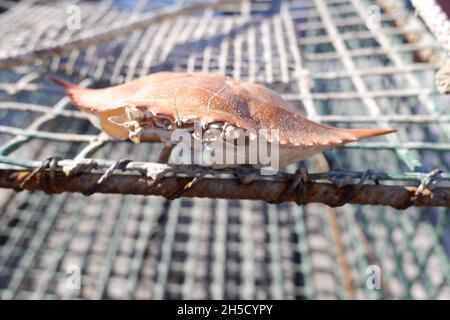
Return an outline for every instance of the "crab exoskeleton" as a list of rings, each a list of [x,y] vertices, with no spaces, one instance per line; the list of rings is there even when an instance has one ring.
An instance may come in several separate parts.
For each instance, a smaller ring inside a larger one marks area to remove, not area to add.
[[[269,149],[277,145],[277,163],[282,166],[310,157],[329,148],[368,137],[386,134],[396,131],[391,129],[341,129],[313,122],[303,117],[276,93],[261,85],[235,80],[218,74],[161,72],[138,79],[126,84],[102,89],[90,89],[82,88],[58,79],[52,80],[67,89],[69,97],[80,109],[96,116],[99,128],[111,136],[120,139],[129,139],[136,143],[148,141],[161,141],[167,143],[180,143],[174,136],[179,130],[208,149],[215,149],[214,153],[221,153],[215,142],[223,142],[235,150],[233,161],[224,166],[247,164],[264,165],[259,151],[261,145],[257,144],[257,149],[246,148],[255,141],[267,143]],[[222,167],[223,163],[208,163],[211,166]],[[258,150],[258,155],[254,157],[254,150]]]

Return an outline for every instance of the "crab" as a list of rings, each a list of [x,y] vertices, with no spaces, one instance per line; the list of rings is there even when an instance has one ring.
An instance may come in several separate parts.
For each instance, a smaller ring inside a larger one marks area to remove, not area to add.
[[[242,137],[246,146],[254,140],[260,140],[279,147],[278,159],[279,167],[300,161],[334,147],[361,139],[395,132],[395,129],[347,129],[333,127],[311,121],[297,113],[294,108],[277,93],[261,85],[233,79],[224,75],[203,73],[158,72],[122,85],[99,89],[83,88],[60,79],[52,78],[55,83],[65,88],[72,102],[82,110],[94,116],[93,124],[110,136],[122,140],[129,139],[135,143],[158,141],[171,145],[179,143],[171,138],[176,130],[182,130],[195,139],[207,144],[217,141],[226,141],[237,148],[237,159],[230,166],[248,164],[252,154],[247,150],[241,151],[235,142]],[[210,162],[211,167],[224,167],[223,163],[219,165]],[[255,165],[263,165],[262,160],[258,157]]]

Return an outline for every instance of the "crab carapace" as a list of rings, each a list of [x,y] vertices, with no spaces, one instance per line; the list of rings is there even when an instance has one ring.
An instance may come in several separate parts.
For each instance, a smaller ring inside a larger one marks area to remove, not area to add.
[[[277,93],[261,85],[232,79],[223,75],[202,73],[158,72],[122,85],[99,89],[83,88],[56,78],[51,78],[55,83],[65,88],[72,102],[83,111],[93,114],[97,120],[94,124],[109,135],[119,139],[130,139],[134,142],[157,141],[167,142],[175,129],[184,129],[195,136],[195,123],[201,123],[202,133],[217,132],[215,139],[232,136],[239,129],[247,130],[256,133],[257,138],[266,140],[269,144],[275,142],[275,137],[271,135],[270,129],[278,129],[276,140],[279,145],[279,165],[282,166],[308,158],[327,149],[364,138],[387,134],[396,131],[395,129],[348,129],[332,127],[311,121],[302,116]],[[263,136],[259,135],[260,129],[267,129]]]

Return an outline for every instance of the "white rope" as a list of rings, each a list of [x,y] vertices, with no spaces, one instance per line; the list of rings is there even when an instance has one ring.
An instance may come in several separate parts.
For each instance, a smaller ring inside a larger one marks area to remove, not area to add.
[[[435,36],[450,57],[450,22],[446,14],[435,0],[411,0],[411,2],[415,8],[417,13],[419,14],[429,29]],[[450,59],[442,65],[436,75],[435,82],[438,90],[443,94],[450,93]]]

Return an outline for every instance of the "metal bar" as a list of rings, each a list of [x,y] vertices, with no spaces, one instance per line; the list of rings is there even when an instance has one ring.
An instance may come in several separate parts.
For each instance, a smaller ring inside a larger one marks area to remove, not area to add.
[[[32,130],[28,130],[24,131],[23,129],[0,125],[0,133],[4,133],[12,135],[27,137],[32,138],[37,138],[56,141],[84,142],[89,142],[97,139],[98,135],[74,134],[63,133],[57,132],[51,132]]]
[[[388,36],[401,35],[405,35],[409,33],[418,33],[426,31],[424,28],[415,27],[411,27],[403,29],[400,29],[396,27],[391,28],[385,27],[387,28],[383,28],[383,34]],[[328,35],[324,35],[322,36],[313,36],[315,37],[307,36],[303,37],[298,40],[301,45],[316,45],[327,44],[332,41]],[[352,40],[359,39],[357,40],[366,39],[370,39],[374,37],[370,31],[349,31],[342,34],[342,40]]]
[[[353,74],[364,76],[385,75],[393,75],[409,73],[413,72],[422,71],[436,70],[437,67],[435,65],[427,63],[413,63],[415,64],[405,65],[401,68],[394,66],[390,66],[371,68],[363,68],[355,70]],[[326,72],[318,72],[313,74],[312,77],[315,79],[328,79],[330,80],[342,78],[348,78],[352,76],[351,72],[345,71],[330,71]]]
[[[206,167],[185,165],[171,166],[159,163],[143,162],[134,161],[127,164],[125,170],[137,173],[145,173],[150,176],[154,173],[160,173],[164,172],[169,173],[183,173],[190,177],[203,173]],[[111,160],[97,159],[85,159],[84,156],[89,153],[92,145],[89,145],[80,152],[80,156],[73,160],[68,159],[58,161],[56,169],[64,171],[65,168],[79,168],[78,172],[88,173],[92,171],[91,165],[102,172],[111,167],[116,162]],[[425,172],[410,172],[396,173],[372,172],[371,176],[373,180],[384,181],[407,181],[414,182],[421,181],[429,174]],[[342,179],[346,178],[357,179],[362,179],[364,172],[341,171],[328,171],[323,173],[310,173],[308,177],[312,180],[331,179]],[[41,166],[42,162],[38,161],[28,160],[13,159],[6,157],[0,156],[0,162],[9,166],[1,169],[16,169],[19,167],[29,169],[33,169]],[[282,180],[289,181],[293,179],[293,175],[288,173],[280,172],[268,178],[272,180]],[[232,168],[228,169],[213,170],[207,169],[212,174],[236,174],[241,171]],[[450,180],[450,173],[445,172],[440,175],[440,180]],[[257,174],[257,171],[252,170],[246,173],[251,176]],[[92,147],[97,147],[95,143]],[[261,179],[265,177],[260,176]]]
[[[348,55],[352,57],[358,57],[356,58],[365,57],[369,57],[377,55],[386,55],[387,53],[386,49],[382,48],[374,47],[369,48],[362,48],[358,49],[348,50]],[[408,43],[406,44],[398,44],[390,48],[391,50],[399,53],[402,52],[419,51],[425,49],[436,49],[439,47],[437,45],[423,44]],[[338,53],[334,52],[325,52],[323,53],[316,53],[312,55],[306,55],[306,58],[311,61],[337,60],[338,60],[342,57]]]
[[[26,112],[46,113],[51,112],[58,115],[66,117],[71,117],[81,119],[88,119],[88,115],[80,111],[72,110],[62,110],[52,111],[51,107],[33,104],[16,102],[0,102],[0,110],[18,110]]]
[[[345,27],[357,25],[364,25],[365,21],[359,17],[349,17],[351,18],[347,18],[339,19],[341,20],[335,22],[336,27]],[[296,27],[296,30],[301,31],[311,30],[318,29],[323,29],[324,27],[323,22],[321,21],[319,22],[308,22],[300,24]],[[399,17],[394,18],[390,15],[382,14],[380,16],[380,22],[389,22],[399,18]]]
[[[313,120],[319,120],[325,122],[336,122],[363,123],[372,123],[378,120],[382,121],[386,121],[394,123],[420,124],[433,123],[443,123],[450,122],[450,116],[444,115],[430,115],[424,114],[416,115],[410,114],[412,115],[400,115],[392,114],[378,117],[375,119],[369,116],[355,116],[333,115],[319,115],[310,118]]]
[[[287,197],[286,201],[295,201],[299,203],[323,203],[333,207],[342,205],[346,203],[380,205],[392,206],[396,208],[405,208],[409,206],[441,206],[450,207],[450,188],[439,187],[426,194],[417,195],[418,187],[406,186],[366,185],[360,186],[351,184],[340,188],[328,183],[307,182],[307,200],[302,202],[302,195],[292,194]],[[270,202],[276,202],[279,196],[286,191],[289,186],[290,182],[286,181],[271,181],[259,180],[247,185],[241,183],[235,179],[206,178],[200,180],[184,193],[182,197],[202,197],[224,199],[240,199],[263,200]],[[120,175],[111,176],[96,192],[102,193],[156,195],[171,198],[175,190],[179,190],[188,184],[193,179],[181,177],[168,177],[156,182],[134,175]],[[102,174],[82,174],[78,176],[67,176],[61,172],[55,172],[51,185],[46,192],[52,193],[71,192],[84,192],[98,181]],[[30,170],[8,170],[0,169],[0,187],[19,190],[24,179],[29,176]],[[53,176],[48,172],[37,172],[23,188],[30,190],[42,190],[41,181],[47,181]]]
[[[424,94],[431,94],[435,92],[437,95],[437,92],[432,89],[424,89],[414,88],[412,89],[403,89],[381,90],[368,91],[364,92],[359,91],[351,92],[328,92],[320,93],[322,92],[311,93],[311,98],[318,100],[347,100],[356,99],[371,98],[369,99],[386,97],[390,98],[405,97],[413,97],[418,96]],[[288,101],[299,100],[303,100],[309,96],[305,94],[282,94],[282,97]],[[355,77],[361,78],[362,77],[355,74]]]

